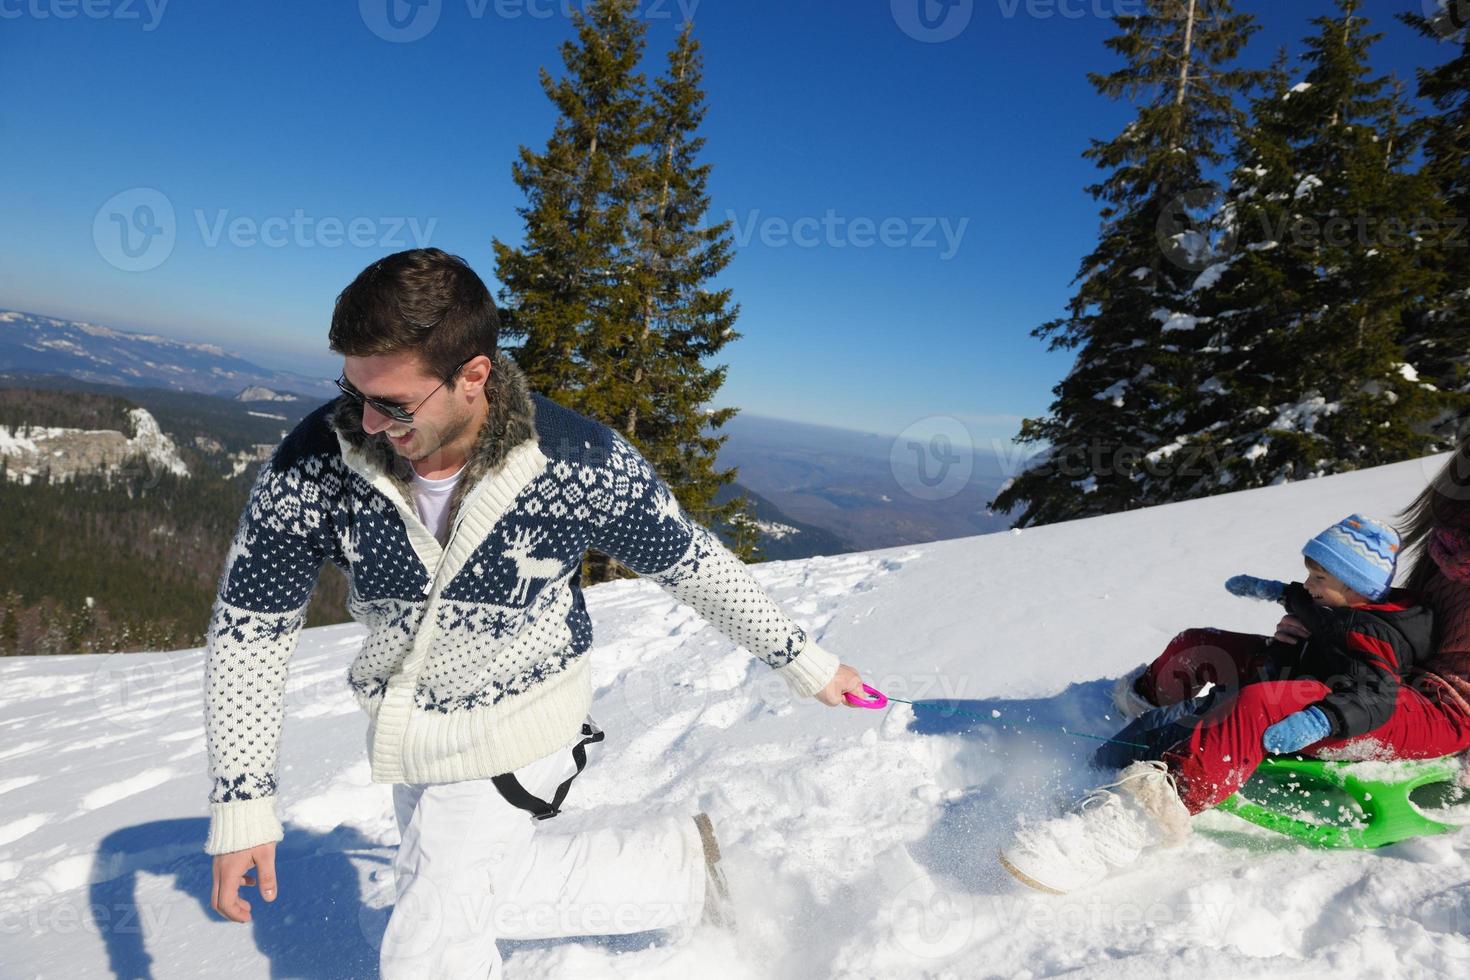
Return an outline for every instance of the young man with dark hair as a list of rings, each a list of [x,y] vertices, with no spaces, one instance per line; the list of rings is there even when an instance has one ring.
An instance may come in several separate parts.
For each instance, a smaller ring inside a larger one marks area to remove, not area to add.
[[[498,317],[489,291],[462,259],[431,248],[389,255],[365,269],[338,297],[330,329],[331,347],[344,357],[340,397],[306,416],[262,466],[228,555],[207,638],[205,719],[212,788],[207,853],[215,855],[212,906],[228,919],[250,920],[239,886],[256,884],[268,902],[277,896],[274,846],[284,835],[273,804],[286,672],[320,568],[333,561],[351,580],[350,611],[369,632],[347,675],[354,697],[367,714],[371,780],[391,784],[401,841],[394,864],[396,901],[381,950],[382,976],[499,977],[495,939],[619,933],[682,927],[729,912],[709,817],[667,817],[636,828],[566,834],[532,832],[556,813],[600,732],[589,716],[592,630],[579,582],[584,553],[594,547],[661,585],[774,669],[797,695],[835,706],[862,681],[786,616],[713,533],[691,520],[652,467],[623,435],[529,390],[520,368],[497,347]]]

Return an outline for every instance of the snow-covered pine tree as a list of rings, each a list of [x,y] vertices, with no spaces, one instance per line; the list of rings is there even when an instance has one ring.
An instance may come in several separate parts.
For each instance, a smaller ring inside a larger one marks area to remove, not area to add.
[[[1200,309],[1214,328],[1215,370],[1200,397],[1216,418],[1185,436],[1180,452],[1211,460],[1194,484],[1175,487],[1180,496],[1194,496],[1350,470],[1434,452],[1443,446],[1427,429],[1441,398],[1404,359],[1401,322],[1433,283],[1432,265],[1410,231],[1419,219],[1435,219],[1437,204],[1429,181],[1409,169],[1415,147],[1406,130],[1407,107],[1385,78],[1371,77],[1366,54],[1378,35],[1367,34],[1355,0],[1339,0],[1339,16],[1314,18],[1318,32],[1305,41],[1305,79],[1291,86],[1280,61],[1270,91],[1253,103],[1252,124],[1242,136],[1221,217],[1226,237],[1196,290]]]
[[[1440,285],[1421,308],[1413,311],[1406,324],[1405,343],[1407,358],[1425,380],[1446,391],[1451,420],[1463,432],[1470,405],[1470,318],[1470,208],[1470,28],[1470,11],[1463,2],[1444,3],[1430,16],[1410,13],[1400,14],[1401,19],[1452,53],[1442,65],[1418,71],[1418,96],[1433,105],[1435,112],[1415,122],[1415,131],[1423,139],[1423,169],[1436,188],[1443,207],[1436,267],[1442,275]]]
[[[1116,16],[1119,32],[1105,43],[1126,62],[1114,73],[1088,75],[1100,95],[1130,99],[1138,104],[1137,116],[1113,140],[1096,142],[1083,154],[1109,175],[1087,190],[1103,203],[1098,247],[1083,260],[1067,314],[1032,331],[1055,349],[1077,349],[1073,370],[1055,387],[1049,416],[1024,421],[1019,441],[1046,446],[1043,458],[1011,481],[990,506],[1000,511],[1019,507],[1018,527],[1134,508],[1168,498],[1176,434],[1195,427],[1196,390],[1210,370],[1198,352],[1211,328],[1194,314],[1192,290],[1208,241],[1198,210],[1208,207],[1219,190],[1206,176],[1207,169],[1224,161],[1228,141],[1242,119],[1234,98],[1254,85],[1258,74],[1231,65],[1256,26],[1249,15],[1234,13],[1228,0],[1148,0],[1141,14]]]
[[[734,469],[716,470],[717,451],[728,436],[713,434],[739,411],[732,407],[706,408],[725,380],[725,366],[706,367],[704,362],[740,336],[732,327],[739,313],[728,289],[710,289],[709,284],[733,258],[728,221],[708,225],[710,164],[699,161],[706,140],[698,133],[706,112],[702,59],[691,21],[686,23],[668,57],[667,70],[656,79],[645,137],[647,156],[640,187],[636,237],[639,253],[636,277],[641,298],[641,330],[619,373],[627,385],[621,429],[665,475],[689,514],[707,526],[739,530],[737,518],[750,518],[744,495],[716,504],[716,494],[737,475]],[[759,555],[748,533],[732,535],[732,550],[749,561]]]
[[[561,46],[565,74],[556,80],[543,67],[540,84],[560,113],[542,153],[522,145],[512,175],[528,202],[518,210],[525,224],[524,244],[514,247],[497,239],[493,242],[504,313],[502,336],[522,343],[512,348],[532,387],[561,403],[609,423],[611,414],[599,410],[598,370],[605,368],[604,350],[630,334],[637,298],[625,273],[629,258],[628,232],[647,111],[645,79],[638,71],[647,26],[636,16],[637,0],[603,0],[571,13],[577,36]]]

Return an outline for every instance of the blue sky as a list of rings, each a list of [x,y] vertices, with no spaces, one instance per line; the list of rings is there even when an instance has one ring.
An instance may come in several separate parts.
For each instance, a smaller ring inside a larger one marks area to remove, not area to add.
[[[364,266],[384,253],[428,243],[461,255],[493,282],[492,237],[519,242],[521,195],[509,176],[518,145],[543,146],[554,116],[537,80],[541,65],[558,74],[570,0],[415,0],[328,1],[0,0],[0,139],[0,306],[217,343],[263,364],[326,376],[338,369],[324,342],[334,296]],[[652,73],[690,10],[705,53],[714,218],[735,219],[738,254],[722,278],[741,304],[740,338],[717,359],[731,368],[719,402],[760,414],[891,434],[936,414],[962,419],[978,444],[1013,436],[1021,417],[1043,413],[1071,356],[1049,353],[1028,331],[1063,311],[1080,258],[1094,245],[1098,210],[1083,188],[1099,175],[1080,155],[1090,138],[1112,136],[1133,113],[1094,94],[1084,74],[1115,65],[1101,43],[1114,29],[1104,15],[1136,8],[1137,0],[913,0],[643,0]],[[1374,67],[1404,77],[1451,54],[1390,18],[1420,4],[1370,0],[1364,8],[1384,38]],[[1312,16],[1332,12],[1327,0],[1238,2],[1263,23],[1245,60],[1264,65],[1282,44],[1295,52]],[[117,221],[126,225],[138,254],[127,254]],[[928,2],[929,28],[916,14]]]

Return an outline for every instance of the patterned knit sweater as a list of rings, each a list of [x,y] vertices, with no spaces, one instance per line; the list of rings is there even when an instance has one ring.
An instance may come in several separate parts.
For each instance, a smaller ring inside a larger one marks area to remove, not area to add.
[[[239,850],[284,838],[275,807],[277,762],[288,662],[296,647],[308,601],[325,561],[339,566],[350,581],[349,612],[369,631],[345,678],[368,718],[369,757],[373,782],[436,782],[488,777],[514,770],[575,741],[592,699],[588,658],[593,636],[580,585],[581,560],[589,547],[603,551],[687,603],[736,643],[771,666],[799,696],[812,696],[831,680],[839,662],[789,619],[715,535],[689,518],[650,464],[622,435],[529,390],[522,372],[504,352],[497,353],[487,395],[490,410],[450,506],[450,537],[443,547],[419,519],[411,502],[408,467],[381,435],[369,436],[361,429],[361,407],[343,397],[312,412],[286,437],[259,473],[224,566],[207,636],[204,713],[210,777],[208,854]]]

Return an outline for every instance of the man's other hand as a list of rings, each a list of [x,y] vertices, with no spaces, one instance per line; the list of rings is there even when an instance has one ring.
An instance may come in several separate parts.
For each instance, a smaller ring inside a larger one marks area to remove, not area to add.
[[[222,916],[236,922],[250,922],[251,905],[238,894],[241,886],[258,887],[265,901],[272,902],[276,899],[278,892],[274,862],[276,842],[269,842],[249,849],[213,855],[213,871],[212,908]]]

